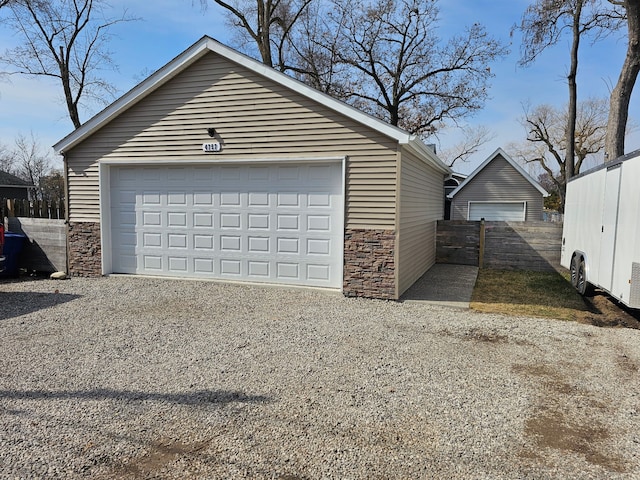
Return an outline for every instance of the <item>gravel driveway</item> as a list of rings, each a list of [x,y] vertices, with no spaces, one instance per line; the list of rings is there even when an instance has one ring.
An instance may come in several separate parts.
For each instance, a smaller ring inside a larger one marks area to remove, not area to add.
[[[604,329],[574,323],[496,316],[428,305],[355,299],[320,291],[122,277],[96,279],[39,280],[0,284],[0,478],[274,478],[278,479],[355,478],[534,478],[640,478],[640,330]]]

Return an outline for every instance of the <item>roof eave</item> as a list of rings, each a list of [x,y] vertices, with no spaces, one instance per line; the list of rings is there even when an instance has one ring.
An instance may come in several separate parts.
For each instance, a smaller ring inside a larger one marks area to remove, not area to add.
[[[430,164],[434,168],[444,174],[452,174],[452,169],[445,164],[435,153],[432,149],[427,146],[417,137],[413,135],[408,135],[406,140],[398,142],[401,144],[405,144],[407,148],[421,158],[426,159],[426,163]]]

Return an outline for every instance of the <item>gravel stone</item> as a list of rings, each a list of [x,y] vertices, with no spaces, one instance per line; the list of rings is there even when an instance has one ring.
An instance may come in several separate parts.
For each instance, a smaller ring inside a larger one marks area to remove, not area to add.
[[[95,279],[74,278],[63,281],[43,279],[0,283],[0,478],[247,478],[270,479],[365,478],[640,479],[640,330],[599,328],[570,322],[484,314],[417,303],[400,303],[344,297],[327,291],[120,276]]]

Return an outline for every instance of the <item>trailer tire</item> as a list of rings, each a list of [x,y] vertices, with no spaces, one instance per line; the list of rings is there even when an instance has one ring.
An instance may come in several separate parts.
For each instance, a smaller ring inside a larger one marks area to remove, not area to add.
[[[570,282],[573,287],[577,289],[578,287],[578,280],[577,282],[578,276],[579,258],[577,255],[572,258],[570,266]]]
[[[588,283],[586,276],[586,266],[584,260],[581,259],[578,264],[577,271],[576,284],[576,288],[582,296],[592,296],[593,292],[593,286]]]

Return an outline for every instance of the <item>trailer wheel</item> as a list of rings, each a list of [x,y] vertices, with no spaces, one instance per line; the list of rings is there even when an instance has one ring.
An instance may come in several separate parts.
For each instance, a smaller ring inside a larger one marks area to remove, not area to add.
[[[578,287],[578,270],[579,258],[578,256],[574,256],[571,261],[570,268],[570,281],[572,286],[577,289]]]
[[[583,296],[591,296],[593,292],[593,288],[591,284],[589,284],[586,278],[586,268],[584,260],[580,260],[578,266],[577,270],[576,287],[579,293]]]

